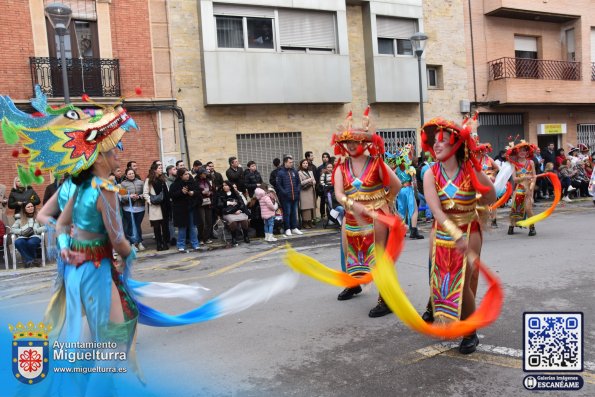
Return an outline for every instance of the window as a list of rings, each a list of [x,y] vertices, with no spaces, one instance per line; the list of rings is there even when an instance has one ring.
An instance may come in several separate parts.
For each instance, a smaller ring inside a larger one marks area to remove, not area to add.
[[[305,10],[287,9],[278,9],[279,22],[280,46],[283,51],[332,52],[336,51],[336,30],[334,13],[330,12],[325,12]]]
[[[392,17],[376,16],[378,48],[378,54],[397,55],[414,55],[410,38],[417,30],[417,20],[413,19],[397,18]]]
[[[566,49],[567,53],[566,57],[567,61],[574,61],[576,60],[575,55],[575,33],[574,29],[569,29],[565,31]]]
[[[244,48],[243,31],[243,18],[239,17],[234,17],[216,16],[217,39],[218,47],[221,48]]]
[[[278,41],[281,52],[311,52],[334,53],[337,47],[337,39],[335,17],[335,13],[329,12],[294,9],[274,8],[215,3],[214,10],[217,32],[217,44],[219,48],[261,49],[276,50]],[[276,29],[278,25],[279,37],[276,37]]]
[[[255,161],[258,169],[264,181],[268,183],[270,173],[274,168],[272,162],[274,158],[279,158],[282,160],[283,156],[287,154],[292,156],[296,162],[303,158],[301,132],[275,132],[273,133],[260,133],[240,134],[236,135],[237,141],[237,149],[239,162],[244,165],[249,161]]]
[[[521,36],[515,36],[515,58],[517,58],[515,62],[516,78],[538,78],[538,64],[537,41],[537,37]]]
[[[272,19],[262,18],[246,18],[248,37],[249,38],[248,43],[249,48],[263,48],[272,49],[274,48],[273,35],[273,23]]]
[[[392,153],[397,153],[399,149],[408,144],[412,144],[414,148],[416,148],[417,130],[416,128],[412,128],[404,129],[399,128],[395,129],[385,129],[377,130],[376,134],[382,137],[385,143],[385,151]]]
[[[214,13],[216,22],[217,38],[217,47],[222,48],[259,49],[269,49],[271,50],[275,48],[274,35],[274,9],[263,7],[255,7],[227,4],[214,4]]]
[[[427,85],[429,89],[442,89],[442,66],[436,65],[427,65]]]

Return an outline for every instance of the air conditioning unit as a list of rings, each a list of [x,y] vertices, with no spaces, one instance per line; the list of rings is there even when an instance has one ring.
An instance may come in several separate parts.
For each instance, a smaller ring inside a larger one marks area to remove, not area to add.
[[[460,112],[463,113],[470,113],[471,111],[471,104],[469,100],[465,99],[464,100],[460,100],[459,104],[460,106]]]

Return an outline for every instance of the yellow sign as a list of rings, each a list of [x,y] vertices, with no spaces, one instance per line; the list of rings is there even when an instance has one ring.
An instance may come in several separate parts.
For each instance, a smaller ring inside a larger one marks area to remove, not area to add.
[[[561,134],[566,134],[566,126],[568,126],[564,123],[561,123],[557,124],[539,124],[538,127],[538,134],[540,135]]]

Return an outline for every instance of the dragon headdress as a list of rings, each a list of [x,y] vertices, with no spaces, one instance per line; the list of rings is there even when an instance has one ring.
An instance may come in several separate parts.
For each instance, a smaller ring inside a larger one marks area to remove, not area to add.
[[[8,96],[0,96],[0,114],[2,134],[6,143],[12,145],[20,144],[22,148],[13,150],[13,157],[24,158],[23,164],[18,164],[18,176],[25,185],[43,182],[41,174],[44,170],[57,175],[68,173],[75,175],[88,168],[94,163],[99,153],[108,151],[116,147],[121,147],[120,138],[131,128],[138,129],[137,125],[121,105],[121,101],[111,106],[95,105],[101,108],[81,109],[70,104],[58,108],[50,107],[45,96],[38,85],[35,89],[36,97],[31,100],[32,105],[38,113],[31,115],[19,110]],[[92,102],[87,95],[83,95],[83,101]]]

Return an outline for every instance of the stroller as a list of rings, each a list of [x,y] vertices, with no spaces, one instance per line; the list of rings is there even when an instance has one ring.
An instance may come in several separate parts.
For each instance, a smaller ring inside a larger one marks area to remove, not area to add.
[[[281,208],[279,207],[275,212],[274,220],[273,233],[274,234],[282,234],[283,232],[283,225],[284,227],[283,220],[283,212]]]
[[[331,223],[335,226],[341,226],[344,213],[344,209],[338,202],[336,199],[333,186],[328,186],[324,188],[323,194],[326,200],[325,213],[326,211],[326,219],[323,224],[323,228],[328,227]]]

